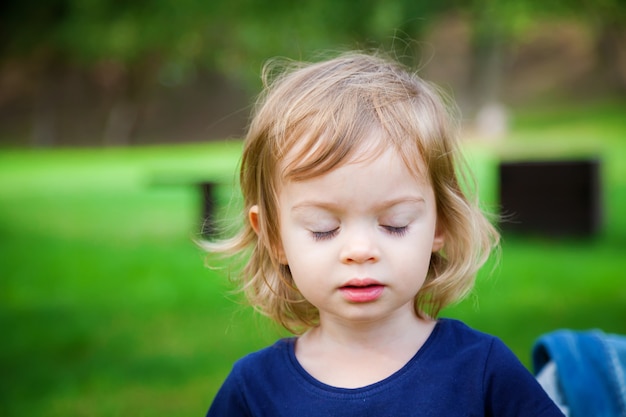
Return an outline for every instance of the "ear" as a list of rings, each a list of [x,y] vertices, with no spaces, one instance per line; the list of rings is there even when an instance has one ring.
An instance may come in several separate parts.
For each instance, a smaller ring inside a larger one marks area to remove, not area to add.
[[[432,250],[433,253],[440,251],[443,247],[445,242],[445,233],[443,227],[438,223],[436,227],[433,241]]]
[[[258,205],[253,205],[249,210],[248,214],[248,218],[251,226],[257,235],[259,234],[259,210]]]
[[[259,213],[259,209],[258,205],[253,205],[249,210],[248,217],[250,224],[252,228],[259,237],[260,234]],[[279,242],[275,248],[275,254],[279,263],[284,265],[288,265],[287,259],[283,250],[281,242]]]

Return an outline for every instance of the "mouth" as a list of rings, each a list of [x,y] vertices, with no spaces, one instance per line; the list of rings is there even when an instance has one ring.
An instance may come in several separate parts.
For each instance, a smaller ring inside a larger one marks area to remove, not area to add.
[[[359,280],[361,279],[355,279],[348,282],[339,288],[342,295],[347,301],[354,303],[365,303],[377,300],[382,294],[384,292],[385,286],[381,283],[371,279]]]

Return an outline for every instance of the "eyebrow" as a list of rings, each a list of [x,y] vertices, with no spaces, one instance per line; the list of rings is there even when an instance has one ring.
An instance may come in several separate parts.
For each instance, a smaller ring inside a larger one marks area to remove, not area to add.
[[[411,203],[419,205],[425,203],[425,199],[420,196],[403,196],[386,200],[385,200],[380,203],[375,205],[375,210],[385,210],[400,204]],[[294,205],[291,209],[293,211],[303,210],[309,208],[318,208],[330,211],[335,211],[340,205],[330,201],[318,200],[305,200]]]

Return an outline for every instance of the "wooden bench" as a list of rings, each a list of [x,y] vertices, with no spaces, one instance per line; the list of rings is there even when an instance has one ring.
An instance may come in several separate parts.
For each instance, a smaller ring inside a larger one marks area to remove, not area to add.
[[[588,237],[598,233],[602,226],[602,199],[600,161],[594,158],[575,160],[513,161],[501,162],[499,166],[499,188],[501,215],[503,219],[501,227],[504,232],[527,233],[554,236],[577,236]]]

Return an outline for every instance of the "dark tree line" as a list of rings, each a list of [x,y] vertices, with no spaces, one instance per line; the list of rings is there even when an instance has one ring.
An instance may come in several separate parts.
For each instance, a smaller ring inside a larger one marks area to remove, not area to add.
[[[300,1],[276,0],[11,0],[0,3],[0,73],[12,64],[27,68],[35,90],[39,91],[35,113],[35,127],[39,126],[39,142],[54,142],[53,138],[47,139],[59,74],[71,68],[79,68],[92,72],[105,89],[109,116],[103,134],[105,142],[126,143],[132,135],[139,108],[155,84],[173,87],[183,84],[201,72],[214,72],[244,85],[252,92],[258,89],[258,72],[263,61],[272,55],[314,60],[316,52],[337,48],[376,47],[391,50],[411,63],[419,63],[421,59],[418,40],[442,16],[452,13],[463,14],[471,22],[472,68],[472,84],[484,100],[497,98],[499,77],[506,48],[527,32],[535,20],[563,16],[583,21],[594,33],[598,51],[608,68],[615,68],[625,41],[626,5],[624,0],[579,0],[546,2],[538,0],[449,0],[433,1],[399,0],[304,0]],[[606,76],[615,78],[615,84],[624,87],[617,71],[608,70]],[[11,92],[6,84],[0,94],[0,108]]]

